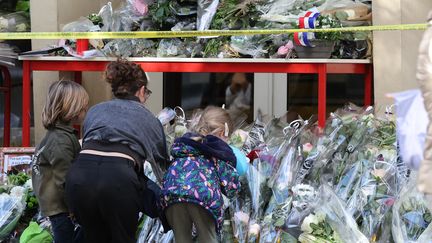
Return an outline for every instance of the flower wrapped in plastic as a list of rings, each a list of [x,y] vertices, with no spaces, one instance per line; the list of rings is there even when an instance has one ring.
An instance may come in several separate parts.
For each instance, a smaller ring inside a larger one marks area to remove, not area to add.
[[[137,243],[168,243],[173,242],[174,236],[173,232],[171,231],[165,234],[163,228],[162,224],[157,219],[153,219],[149,217],[145,217],[143,227],[138,237]]]
[[[276,241],[274,240],[277,240],[279,228],[278,230],[278,224],[282,226],[283,222],[281,224],[278,219],[274,220],[273,216],[277,217],[278,216],[275,212],[278,205],[275,203],[274,196],[272,196],[265,211],[264,216],[261,222],[261,229],[259,242],[262,243],[272,243]],[[288,207],[291,205],[289,204],[286,206]],[[284,220],[283,218],[282,221]]]
[[[27,193],[27,189],[21,186],[16,186],[11,189],[9,194],[5,193],[0,194],[0,240],[5,238],[10,234],[17,224],[25,208],[25,204]]]
[[[303,233],[299,237],[299,242],[304,243],[342,243],[342,242],[338,235],[336,231],[334,231],[330,225],[326,220],[326,215],[321,212],[315,214],[311,214],[305,218],[301,226]]]
[[[311,170],[318,171],[325,165],[329,157],[326,155],[327,149],[332,143],[337,142],[338,138],[338,133],[343,125],[342,120],[337,117],[333,115],[329,119],[327,123],[326,127],[324,131],[324,135],[320,137],[311,151],[301,166],[296,176],[295,183],[296,184],[302,183],[305,178],[311,173]],[[320,180],[316,178],[317,174],[318,173],[314,173],[313,180]]]
[[[358,211],[354,213],[354,217],[362,219],[360,227],[362,232],[370,241],[374,242],[380,240],[384,237],[383,232],[385,232],[384,228],[389,226],[384,224],[387,215],[391,213],[390,209],[393,205],[397,192],[397,188],[396,165],[383,161],[376,161],[372,167],[362,176],[359,190],[358,197],[354,197],[349,200],[349,205],[358,205],[357,207]],[[354,206],[348,206],[348,208],[354,208]]]
[[[285,202],[289,196],[289,190],[293,186],[295,181],[295,177],[303,161],[303,147],[301,144],[301,134],[308,125],[308,121],[298,120],[293,122],[284,130],[287,137],[286,144],[287,148],[285,153],[281,160],[281,164],[276,173],[270,180],[268,184],[272,188],[276,203],[281,204]]]
[[[427,206],[427,202],[425,196],[416,189],[416,176],[412,176],[409,182],[402,190],[399,197],[396,201],[393,207],[392,230],[393,238],[396,243],[410,243],[431,242],[432,236],[432,215]]]
[[[369,243],[369,242],[363,234],[359,230],[355,221],[348,211],[345,210],[345,206],[341,200],[336,195],[328,185],[322,185],[320,188],[320,198],[315,209],[315,213],[305,218],[302,224],[302,229],[303,233],[299,236],[299,241],[304,243],[335,242],[335,243],[342,242]]]
[[[266,124],[263,120],[263,116],[259,115],[254,122],[250,130],[249,131],[248,136],[242,148],[243,151],[247,154],[260,145],[264,143],[264,137]]]
[[[271,189],[267,187],[267,181],[269,177],[269,172],[271,169],[271,165],[265,161],[261,161],[260,159],[255,159],[253,162],[253,166],[249,166],[246,176],[251,194],[251,214],[249,222],[248,238],[248,242],[257,242],[261,227],[260,222],[264,213],[264,210],[269,201],[271,197]]]

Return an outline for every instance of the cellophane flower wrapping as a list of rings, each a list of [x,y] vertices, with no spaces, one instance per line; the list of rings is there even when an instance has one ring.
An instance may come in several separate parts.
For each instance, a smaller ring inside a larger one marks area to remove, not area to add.
[[[432,215],[430,210],[427,205],[426,197],[416,189],[416,175],[413,175],[406,186],[402,190],[393,207],[392,230],[394,242],[399,243],[409,243],[432,242]]]
[[[6,238],[15,228],[26,206],[27,189],[21,186],[15,186],[11,188],[10,193],[4,193],[0,194],[0,240]]]
[[[315,210],[315,213],[321,214],[325,215],[325,221],[330,225],[332,230],[336,233],[331,236],[335,238],[333,242],[346,242],[365,243],[369,242],[367,238],[361,233],[358,227],[356,222],[352,216],[345,208],[345,204],[341,201],[330,187],[326,185],[321,185],[319,192],[320,198],[319,203]]]

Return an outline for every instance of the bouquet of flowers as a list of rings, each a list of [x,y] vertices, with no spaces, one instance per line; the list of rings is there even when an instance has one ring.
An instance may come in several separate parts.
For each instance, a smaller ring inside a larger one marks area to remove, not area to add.
[[[304,243],[342,243],[342,242],[338,235],[332,228],[326,220],[326,215],[321,212],[315,214],[311,214],[305,218],[301,226],[303,233],[299,237],[299,242]]]
[[[393,238],[396,243],[408,242],[410,243],[431,242],[432,236],[432,215],[427,206],[427,202],[425,198],[416,188],[416,176],[413,176],[407,185],[402,190],[400,196],[396,201],[393,207],[392,230]]]
[[[4,193],[0,194],[0,240],[5,238],[10,234],[17,224],[25,208],[26,204],[27,189],[21,186],[14,186],[8,194]]]
[[[325,219],[336,233],[334,235],[336,240],[340,239],[342,243],[343,242],[348,242],[365,243],[369,242],[367,239],[359,230],[356,222],[350,213],[345,209],[345,205],[338,197],[328,185],[322,185],[319,192],[320,196],[320,200],[318,201],[318,205],[314,212],[321,212],[325,214]]]

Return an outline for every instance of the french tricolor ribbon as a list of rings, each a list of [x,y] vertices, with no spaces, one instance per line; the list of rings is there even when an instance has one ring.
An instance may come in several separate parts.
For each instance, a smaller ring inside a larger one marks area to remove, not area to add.
[[[299,45],[304,46],[313,47],[313,46],[310,42],[310,40],[314,39],[314,33],[310,32],[298,32],[294,33],[294,42]]]
[[[299,28],[304,29],[314,29],[316,26],[316,21],[320,13],[316,11],[307,11],[304,16],[299,17]],[[299,33],[295,33],[294,36],[294,41],[299,45],[313,47],[310,43],[310,40],[314,39],[315,37],[314,33],[305,32],[301,32]]]
[[[303,23],[300,25],[304,26],[305,29],[312,29],[316,27],[316,21],[318,17],[321,14],[318,12],[307,11],[304,17],[300,17],[299,20],[299,21]]]

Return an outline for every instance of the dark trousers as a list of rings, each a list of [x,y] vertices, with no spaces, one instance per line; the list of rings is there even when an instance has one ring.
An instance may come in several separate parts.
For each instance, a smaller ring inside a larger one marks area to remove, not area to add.
[[[54,242],[57,243],[78,243],[83,242],[82,235],[80,230],[75,231],[75,226],[71,219],[70,218],[68,213],[62,213],[52,216],[49,217],[51,223],[54,236]]]
[[[71,167],[68,173],[66,181],[66,195],[68,204],[70,209],[74,214],[78,222],[83,226],[86,243],[136,243],[135,235],[138,225],[138,215],[141,210],[142,198],[142,185],[139,181],[132,161],[123,158],[113,157],[108,157],[84,154],[80,154]]]

